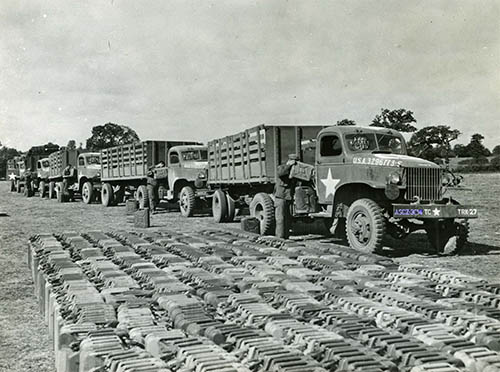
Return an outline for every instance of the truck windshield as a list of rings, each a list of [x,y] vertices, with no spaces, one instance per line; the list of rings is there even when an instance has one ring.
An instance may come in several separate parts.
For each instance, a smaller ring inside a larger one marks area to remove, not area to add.
[[[86,157],[87,163],[88,165],[92,165],[94,164],[99,165],[100,163],[100,157],[97,155],[91,155]]]
[[[404,144],[400,137],[394,136],[389,134],[377,133],[353,133],[344,135],[347,144],[348,150],[353,153],[365,152],[378,153],[406,154]]]
[[[207,150],[190,150],[182,152],[182,157],[183,161],[207,161],[208,157]]]

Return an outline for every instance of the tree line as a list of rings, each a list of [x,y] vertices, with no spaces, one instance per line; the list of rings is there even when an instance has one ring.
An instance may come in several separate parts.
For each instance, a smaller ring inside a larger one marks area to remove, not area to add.
[[[417,122],[412,111],[405,109],[390,109],[382,108],[380,113],[375,115],[369,126],[388,128],[401,132],[412,133],[411,137],[408,143],[408,151],[410,155],[437,162],[455,157],[466,158],[458,163],[462,170],[468,171],[493,170],[500,171],[500,145],[495,146],[491,151],[483,145],[484,136],[478,132],[472,135],[468,144],[455,144],[452,148],[452,142],[458,139],[461,134],[460,130],[454,129],[447,125],[441,125],[429,126],[419,129],[415,126]],[[109,122],[103,125],[97,125],[92,128],[91,135],[86,141],[86,150],[95,151],[119,145],[135,142],[141,140],[136,132],[127,126]],[[6,174],[6,161],[22,153],[16,149],[4,146],[0,143],[0,177]],[[336,125],[342,126],[357,125],[356,121],[349,119],[336,121]],[[76,140],[70,140],[66,146],[70,148],[76,148]],[[83,148],[83,143],[80,143],[80,148]],[[490,161],[489,156],[495,156]]]
[[[484,136],[480,133],[476,133],[471,136],[468,144],[456,144],[452,147],[452,142],[458,139],[461,134],[459,130],[455,129],[447,125],[439,125],[429,126],[419,129],[415,125],[417,122],[412,111],[405,109],[397,109],[391,110],[382,108],[380,114],[376,114],[369,126],[393,129],[398,131],[412,134],[408,143],[408,154],[414,156],[440,163],[448,161],[451,158],[466,158],[458,161],[459,169],[466,171],[472,171],[491,170],[500,171],[500,145],[496,145],[491,151],[483,145]],[[349,119],[338,120],[336,125],[342,126],[357,125],[356,121]],[[490,161],[487,157],[494,156]]]

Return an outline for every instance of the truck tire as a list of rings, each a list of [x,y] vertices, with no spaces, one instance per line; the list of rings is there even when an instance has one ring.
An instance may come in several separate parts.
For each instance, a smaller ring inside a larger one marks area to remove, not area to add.
[[[113,201],[113,191],[112,187],[110,183],[105,183],[102,185],[101,194],[101,202],[103,206],[108,207],[112,205]]]
[[[435,249],[438,254],[443,255],[454,255],[460,253],[466,246],[468,240],[469,230],[469,224],[467,219],[459,219],[455,220],[451,219],[447,219],[428,223],[425,228],[430,245]]]
[[[144,209],[149,207],[149,196],[147,188],[148,187],[144,185],[140,185],[137,190],[137,199],[139,203],[139,209]]]
[[[48,198],[50,199],[54,199],[56,195],[55,188],[55,183],[54,181],[50,181],[49,183]]]
[[[230,193],[226,193],[227,209],[227,213],[226,222],[233,222],[236,212],[235,200],[228,194]]]
[[[192,217],[194,213],[196,200],[195,196],[195,192],[191,186],[184,186],[181,190],[179,197],[179,202],[180,212],[183,217]]]
[[[41,180],[43,181],[40,181],[38,190],[39,192],[39,197],[41,198],[45,198],[46,194],[45,186],[45,181]]]
[[[226,221],[228,214],[227,204],[227,200],[225,194],[222,190],[219,189],[214,192],[212,199],[212,206],[213,218],[216,223],[221,223]]]
[[[95,197],[94,192],[93,184],[89,181],[88,181],[84,183],[82,187],[82,199],[85,204],[91,204],[92,201],[94,197]]]
[[[63,191],[62,182],[57,182],[55,189],[56,191],[56,198],[58,203],[63,203],[65,198]]]
[[[348,211],[346,223],[346,231],[347,239],[351,248],[366,253],[371,253],[381,249],[383,246],[383,238],[385,234],[385,220],[380,206],[374,201],[370,199],[365,198],[354,201]]]
[[[259,193],[255,195],[250,204],[250,216],[257,218],[260,222],[260,229],[261,235],[270,235],[274,234],[275,222],[275,214],[274,205],[273,201],[269,195],[265,193]]]

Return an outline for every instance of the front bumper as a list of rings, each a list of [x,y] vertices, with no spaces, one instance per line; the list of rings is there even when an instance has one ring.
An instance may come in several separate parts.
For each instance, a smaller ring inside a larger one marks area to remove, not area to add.
[[[474,218],[478,218],[478,210],[476,206],[462,205],[440,204],[395,204],[393,207],[393,217],[404,219],[433,219],[456,218],[465,218],[469,219]]]

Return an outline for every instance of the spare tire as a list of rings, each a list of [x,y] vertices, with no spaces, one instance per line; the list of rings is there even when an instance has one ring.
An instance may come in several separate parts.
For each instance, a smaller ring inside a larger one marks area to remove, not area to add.
[[[262,192],[255,195],[250,204],[250,215],[258,219],[260,223],[260,231],[261,235],[270,235],[274,234],[275,224],[275,216],[274,205],[273,201],[270,196],[266,193]]]
[[[227,218],[228,214],[227,201],[225,194],[222,190],[218,189],[214,193],[212,197],[212,207],[213,217],[214,221],[218,223],[225,222]]]
[[[113,201],[113,191],[112,187],[110,183],[105,183],[102,185],[101,194],[101,203],[106,207],[108,207],[112,205]]]

